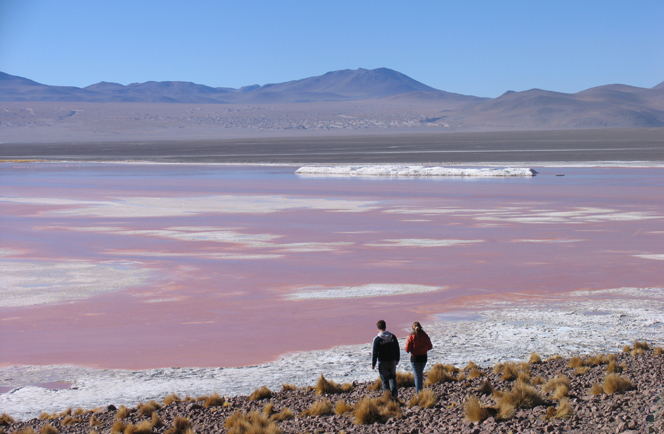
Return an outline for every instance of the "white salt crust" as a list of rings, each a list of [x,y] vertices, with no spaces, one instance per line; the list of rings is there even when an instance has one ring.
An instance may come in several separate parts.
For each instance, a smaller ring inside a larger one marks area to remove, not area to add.
[[[424,166],[390,165],[340,166],[302,166],[294,172],[299,175],[331,175],[354,176],[395,176],[418,177],[438,176],[445,177],[531,177],[538,173],[534,170],[529,168],[455,168],[435,166],[431,167]]]
[[[334,288],[313,286],[301,288],[292,293],[285,296],[286,299],[294,300],[315,299],[336,299],[359,298],[409,294],[430,292],[443,289],[443,287],[411,284],[366,284],[357,286],[333,287]]]
[[[664,287],[647,288],[618,288],[596,291],[578,291],[563,297],[535,298],[516,306],[507,301],[496,301],[473,307],[473,314],[480,313],[477,320],[464,320],[465,312],[455,312],[461,320],[432,322],[420,319],[432,339],[434,348],[430,353],[429,363],[449,363],[461,366],[472,360],[481,365],[487,365],[506,360],[527,359],[532,352],[548,357],[557,354],[566,356],[620,351],[621,346],[641,338],[660,346],[664,340]],[[0,384],[17,388],[0,396],[0,409],[21,420],[37,417],[41,411],[51,412],[80,407],[87,408],[111,404],[132,406],[153,399],[160,400],[173,391],[181,395],[199,396],[216,392],[224,396],[249,394],[263,384],[276,391],[284,382],[300,386],[313,385],[321,373],[337,382],[368,381],[376,379],[376,373],[370,369],[370,343],[374,330],[367,330],[367,344],[336,347],[328,350],[288,354],[271,363],[237,368],[167,368],[136,371],[109,369],[94,369],[75,366],[13,366],[0,368]],[[33,386],[17,387],[27,384],[56,381],[73,382],[71,389],[51,390]],[[391,328],[388,320],[388,328],[400,337],[401,349],[408,332],[408,323],[400,329]],[[410,371],[406,353],[402,354],[399,370]],[[452,317],[455,313],[447,312],[439,318]]]

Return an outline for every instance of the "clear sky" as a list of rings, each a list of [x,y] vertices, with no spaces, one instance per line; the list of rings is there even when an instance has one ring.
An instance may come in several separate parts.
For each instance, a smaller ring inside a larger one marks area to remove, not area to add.
[[[211,86],[230,87],[288,81],[322,74],[331,70],[388,67],[438,89],[465,94],[494,97],[506,91],[538,88],[572,93],[597,85],[620,83],[650,88],[664,80],[664,0],[529,0],[381,1],[202,0],[186,1],[164,0],[0,0],[0,71],[53,85],[85,86],[101,81],[123,83],[170,80],[190,81]]]

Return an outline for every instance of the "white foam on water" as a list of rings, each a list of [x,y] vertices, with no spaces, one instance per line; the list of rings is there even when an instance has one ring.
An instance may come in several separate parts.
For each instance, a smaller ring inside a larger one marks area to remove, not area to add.
[[[444,287],[440,287],[424,285],[406,284],[364,284],[366,285],[338,287],[313,286],[296,289],[296,291],[285,296],[286,299],[295,300],[318,299],[337,299],[358,298],[375,297],[430,292],[444,289]]]
[[[430,176],[451,177],[531,177],[538,173],[534,170],[529,168],[515,168],[511,167],[499,168],[455,168],[436,166],[430,167],[424,166],[390,165],[340,166],[302,166],[294,172],[299,175],[373,176],[424,177]]]
[[[119,291],[130,287],[143,285],[153,274],[153,270],[146,268],[138,262],[122,261],[93,262],[78,260],[73,260],[58,262],[25,260],[21,259],[3,259],[0,263],[0,307],[8,307],[27,306],[59,302],[87,297],[100,293],[112,291]]]
[[[658,260],[664,260],[664,254],[641,254],[639,255],[632,255],[632,256],[645,259]]]
[[[444,239],[387,239],[382,241],[379,243],[367,243],[366,246],[377,247],[419,247],[423,248],[434,247],[446,247],[458,245],[474,244],[484,242],[484,240],[466,240]]]
[[[664,341],[664,287],[636,288],[627,287],[592,291],[577,291],[570,294],[571,298],[532,299],[529,303],[515,305],[506,300],[489,301],[473,308],[472,312],[447,312],[437,317],[456,316],[456,320],[431,322],[418,318],[432,339],[434,348],[429,354],[429,366],[435,363],[448,363],[461,366],[472,360],[484,366],[507,360],[527,359],[532,352],[548,357],[557,354],[568,357],[573,355],[619,352],[623,345],[640,338],[659,345]],[[342,346],[326,350],[287,354],[270,363],[236,368],[171,368],[139,370],[96,369],[65,365],[51,366],[18,366],[0,367],[0,385],[11,386],[57,381],[74,383],[71,389],[52,390],[36,387],[21,387],[0,395],[0,409],[16,418],[23,420],[36,417],[43,411],[60,412],[69,407],[91,408],[108,404],[133,406],[152,399],[161,400],[172,391],[180,395],[200,396],[216,392],[224,396],[249,394],[256,388],[264,385],[277,391],[284,382],[300,386],[313,385],[321,373],[335,382],[370,381],[376,379],[376,373],[370,369],[370,344],[374,330],[367,330],[367,344]],[[399,337],[403,349],[410,323],[400,330],[390,326],[388,320],[388,328]],[[409,371],[408,363],[401,363],[398,370]],[[604,311],[605,315],[588,315],[596,311]],[[402,360],[407,360],[407,354],[402,352]]]

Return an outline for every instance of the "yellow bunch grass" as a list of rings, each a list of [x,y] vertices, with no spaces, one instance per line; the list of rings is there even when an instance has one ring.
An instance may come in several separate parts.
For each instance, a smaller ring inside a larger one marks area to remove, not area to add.
[[[92,427],[93,427],[104,424],[94,415],[92,415],[89,422],[89,426]]]
[[[618,366],[616,361],[614,360],[612,360],[608,365],[606,371],[608,373],[617,373],[622,372],[622,366]]]
[[[113,424],[111,430],[111,434],[121,433],[124,431],[125,427],[123,420],[116,420]]]
[[[138,425],[128,424],[124,431],[124,434],[151,434],[153,427],[151,421],[141,421]]]
[[[70,416],[72,413],[72,409],[70,408],[68,408],[62,412],[57,415],[61,417],[64,416]]]
[[[536,385],[540,385],[544,383],[545,382],[544,378],[540,376],[537,376],[531,379],[531,384]]]
[[[15,421],[11,416],[6,413],[2,413],[2,414],[0,417],[0,426],[4,426],[3,425],[7,426],[12,424],[16,422]]]
[[[59,432],[53,425],[47,424],[43,426],[40,431],[40,434],[59,434]]]
[[[466,376],[464,372],[459,372],[456,378],[455,377],[455,381],[460,382],[462,382],[466,380]]]
[[[177,394],[173,393],[171,393],[165,397],[163,401],[163,405],[169,405],[175,402],[181,402],[182,400]]]
[[[468,378],[472,379],[475,378],[483,377],[484,375],[480,370],[474,367],[474,368],[471,369],[468,375]]]
[[[498,410],[497,419],[507,419],[511,418],[516,410],[519,409],[533,408],[544,403],[544,399],[534,387],[523,383],[516,383],[510,391],[504,392],[497,402]]]
[[[533,364],[538,364],[542,363],[542,359],[541,358],[537,353],[533,352],[530,356],[528,362],[528,363]]]
[[[354,410],[354,422],[358,425],[363,425],[377,423],[384,423],[391,417],[398,419],[402,418],[402,413],[398,403],[391,399],[389,392],[387,392],[380,398],[376,398],[366,397],[359,401]]]
[[[120,420],[124,419],[130,414],[130,410],[126,406],[122,405],[118,408],[115,418]]]
[[[562,355],[556,354],[546,360],[548,362],[554,361],[557,360],[563,359]]]
[[[627,353],[631,351],[631,349],[632,349],[630,345],[624,345],[622,349],[622,350],[623,353]]]
[[[587,366],[583,366],[585,367],[580,367],[576,368],[575,373],[576,376],[579,376],[587,374],[590,370],[591,369]]]
[[[181,416],[176,416],[173,422],[173,426],[165,431],[164,434],[186,434],[193,433],[193,429],[191,423],[188,419]]]
[[[354,407],[346,402],[345,400],[340,400],[336,403],[335,407],[334,412],[337,415],[342,415],[353,411]]]
[[[319,400],[313,403],[310,407],[299,414],[303,417],[311,417],[325,415],[329,415],[334,413],[334,408],[330,401],[323,399],[324,400]]]
[[[13,432],[12,434],[36,434],[33,428],[29,426],[27,426]],[[1,427],[0,429],[4,431],[3,427],[2,429]]]
[[[477,366],[473,361],[469,361],[465,368],[463,369],[466,371],[478,368],[478,364]]]
[[[474,395],[469,395],[466,400],[464,408],[464,415],[465,419],[471,422],[476,422],[480,423],[490,417],[495,415],[496,413],[495,409],[487,406],[483,406],[478,398]]]
[[[594,383],[596,384],[593,384],[589,391],[589,394],[595,396],[600,395],[604,392],[602,384],[598,383]]]
[[[293,391],[298,389],[296,385],[292,384],[288,384],[284,383],[286,384],[282,384],[282,392]]]
[[[574,369],[579,368],[584,366],[584,361],[581,357],[577,356],[573,356],[568,363],[568,367]]]
[[[211,395],[207,396],[204,403],[204,407],[212,407],[223,406],[226,401],[225,398],[222,397],[216,392]]]
[[[563,385],[567,387],[568,389],[571,388],[571,383],[570,379],[563,375],[558,375],[558,376],[547,381],[542,387],[542,391],[545,393],[549,393],[555,390],[558,386]]]
[[[454,382],[456,380],[450,374],[450,372],[446,366],[441,364],[434,364],[426,375],[426,379],[424,384],[425,388],[434,384],[450,382]],[[446,365],[449,367],[450,365]]]
[[[413,396],[408,405],[409,409],[416,405],[423,408],[432,408],[437,402],[437,398],[435,393],[430,389],[423,389],[418,393]]]
[[[415,386],[414,379],[414,374],[412,373],[408,373],[398,372],[396,373],[397,381],[397,386],[400,388],[410,387],[414,387]]]
[[[321,374],[315,388],[316,392],[316,395],[331,394],[337,394],[346,392],[352,389],[352,385],[349,383],[340,386],[333,381],[325,379],[325,377]]]
[[[139,416],[150,416],[156,411],[161,408],[160,404],[153,400],[149,402],[144,404],[142,403],[137,406],[139,412]]]
[[[51,419],[55,417],[57,417],[57,413],[52,416],[47,412],[42,412],[39,417],[39,420],[42,420]],[[0,422],[0,425],[2,425],[2,422]]]
[[[263,408],[263,412],[266,416],[270,416],[274,414],[275,412],[273,403],[267,403]]]
[[[255,389],[255,391],[249,396],[249,400],[252,401],[260,400],[270,398],[272,397],[272,393],[270,389],[265,386],[262,386],[262,387]]]
[[[271,420],[276,421],[292,420],[295,416],[293,412],[288,408],[283,408],[280,413],[276,413],[271,416]]]
[[[493,387],[488,379],[485,379],[481,384],[477,391],[480,395],[489,395],[493,393],[494,392],[494,388]]]
[[[640,342],[637,340],[635,340],[634,345],[634,349],[638,349],[649,350],[650,348],[649,344],[644,340]]]
[[[634,388],[631,382],[627,379],[616,374],[610,374],[606,376],[602,386],[604,393],[608,394],[619,393],[623,393]]]
[[[152,413],[151,425],[154,427],[159,427],[164,425],[163,421],[162,421],[157,412],[153,412],[155,413]]]
[[[236,412],[226,419],[225,425],[228,430],[228,434],[280,434],[282,431],[275,422],[270,420],[267,416],[257,411],[253,411],[248,414],[244,412]]]
[[[83,420],[75,418],[71,416],[65,416],[61,422],[62,425],[71,425],[75,423],[79,423],[84,421]]]

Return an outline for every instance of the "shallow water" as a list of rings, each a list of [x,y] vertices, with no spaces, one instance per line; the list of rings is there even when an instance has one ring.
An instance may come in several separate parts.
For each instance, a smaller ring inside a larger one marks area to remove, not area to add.
[[[238,366],[266,362],[283,353],[367,342],[373,337],[375,320],[385,318],[391,330],[401,336],[412,321],[435,321],[459,311],[472,316],[474,306],[498,299],[508,304],[564,298],[572,291],[663,285],[662,261],[636,255],[662,255],[664,247],[664,169],[535,168],[540,174],[534,178],[470,179],[311,178],[292,174],[296,167],[173,165],[67,164],[4,164],[0,166],[1,247],[3,275],[0,342],[8,351],[0,351],[0,364],[78,364],[101,367],[140,368],[171,366]],[[308,299],[292,295],[324,292],[340,298]]]

